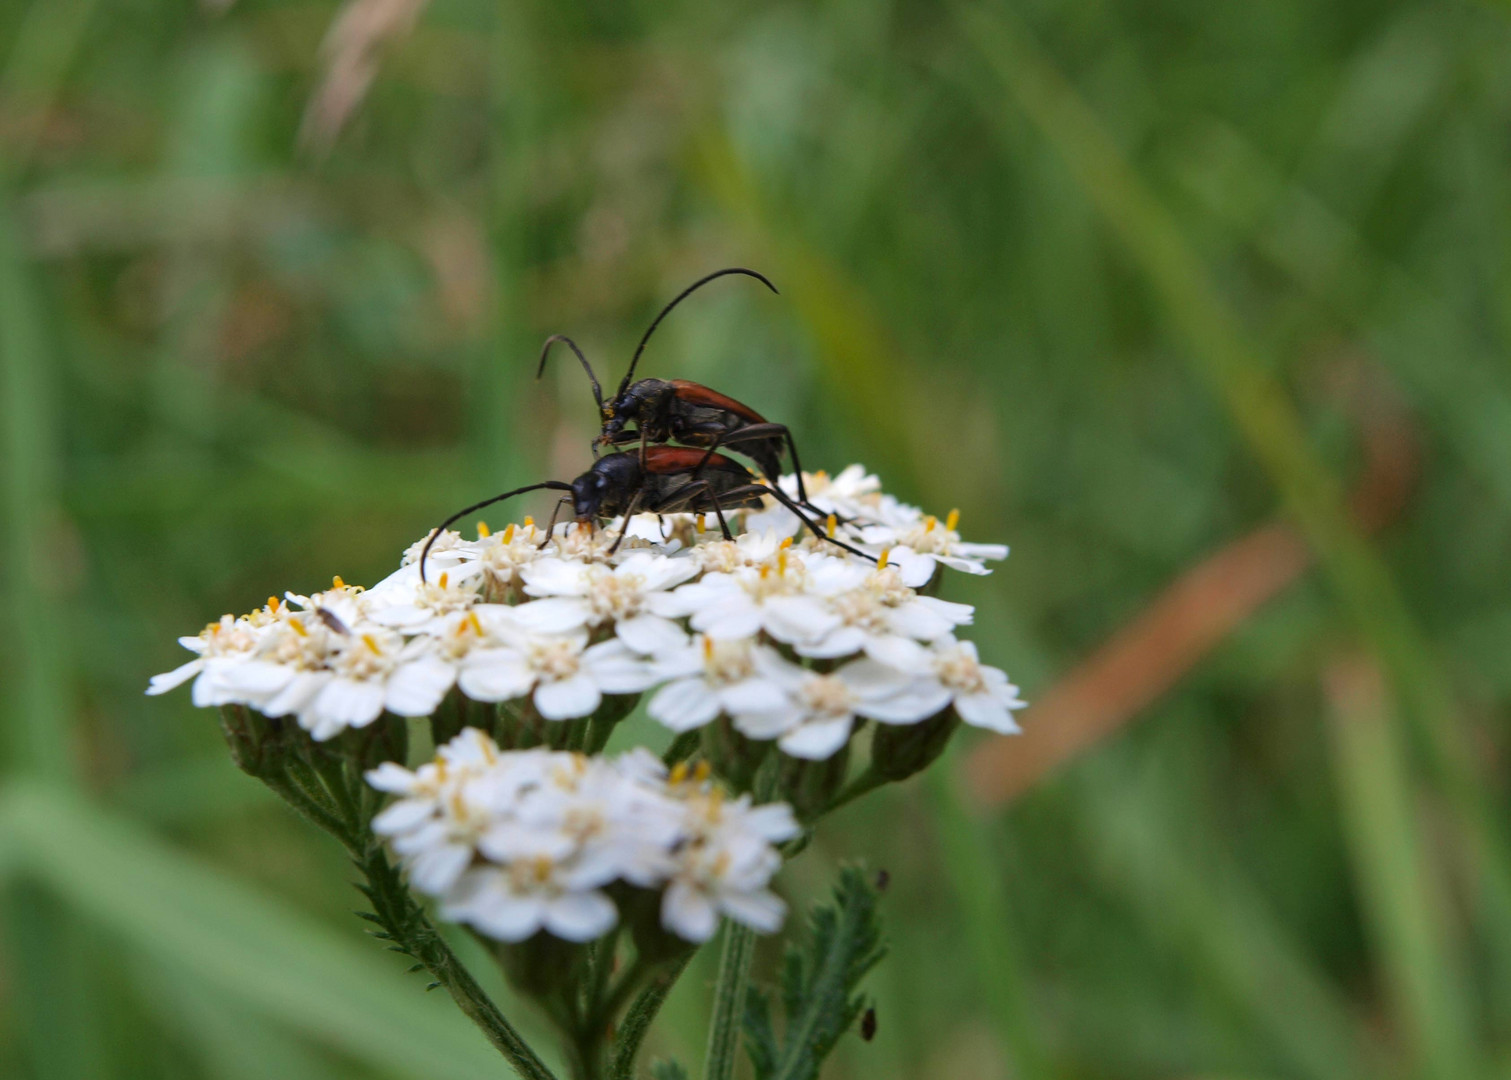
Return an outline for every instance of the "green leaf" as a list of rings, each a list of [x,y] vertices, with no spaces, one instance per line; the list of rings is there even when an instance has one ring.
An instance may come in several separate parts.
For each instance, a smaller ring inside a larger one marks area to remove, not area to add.
[[[443,999],[427,996],[355,928],[349,937],[333,932],[206,865],[171,848],[138,827],[69,794],[38,783],[13,784],[0,795],[0,848],[12,846],[18,870],[52,891],[86,917],[110,929],[154,959],[187,972],[241,1006],[390,1073],[465,1080],[499,1077],[501,1063],[479,1033]]]
[[[188,1046],[193,1047],[215,1076],[228,1080],[323,1080],[331,1075],[331,1063],[282,1030],[237,1007],[224,996],[177,969],[168,969],[145,961],[135,964],[133,973],[143,1000],[155,1009],[163,1025]]]
[[[781,994],[787,1024],[780,1043],[773,1032],[770,996],[753,989],[748,998],[745,1016],[746,1046],[759,1080],[815,1080],[822,1062],[865,1009],[865,999],[855,993],[862,978],[886,953],[876,912],[878,892],[858,866],[843,868],[832,905],[818,905],[811,914],[807,945],[790,945],[784,959]]]

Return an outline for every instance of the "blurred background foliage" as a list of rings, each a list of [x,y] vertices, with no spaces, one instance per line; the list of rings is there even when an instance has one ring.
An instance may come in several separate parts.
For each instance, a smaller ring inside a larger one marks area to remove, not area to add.
[[[780,299],[733,280],[708,289],[661,330],[644,373],[706,381],[793,426],[811,468],[865,460],[903,497],[962,515],[967,538],[1010,541],[1015,555],[988,580],[951,580],[949,595],[981,605],[975,636],[1035,702],[1023,739],[968,743],[929,777],[846,810],[784,877],[795,902],[821,894],[846,857],[888,867],[891,956],[873,977],[880,1033],[842,1046],[834,1078],[1479,1077],[1511,1075],[1511,866],[1505,777],[1511,673],[1511,141],[1511,27],[1501,6],[1475,3],[914,3],[856,0],[543,4],[530,0],[13,0],[0,6],[0,409],[4,490],[3,775],[0,796],[0,1075],[23,1077],[476,1077],[502,1075],[479,1036],[362,935],[340,854],[229,765],[212,716],[141,694],[148,675],[180,663],[173,637],[284,589],[377,579],[436,518],[484,493],[582,469],[594,418],[582,373],[563,361],[537,386],[532,363],[546,333],[571,332],[612,381],[653,310],[693,277],[728,263],[762,268],[784,289]],[[678,987],[655,1048],[697,1060],[712,974],[705,964]]]

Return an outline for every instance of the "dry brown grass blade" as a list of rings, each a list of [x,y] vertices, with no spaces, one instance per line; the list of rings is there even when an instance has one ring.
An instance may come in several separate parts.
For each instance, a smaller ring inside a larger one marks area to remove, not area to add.
[[[1057,767],[1115,732],[1167,692],[1230,633],[1305,573],[1314,559],[1298,529],[1287,523],[1274,521],[1229,544],[1179,576],[1130,623],[1033,703],[1026,716],[1024,736],[980,743],[964,762],[964,778],[973,797],[985,806],[1010,801]],[[1365,471],[1350,500],[1357,519],[1367,529],[1377,529],[1400,514],[1415,479],[1418,453],[1414,429],[1393,397],[1377,383],[1366,380],[1356,364],[1338,369],[1347,377],[1346,392],[1361,424]]]
[[[347,0],[335,17],[321,45],[322,77],[306,108],[298,136],[301,147],[320,155],[329,150],[364,98],[376,76],[384,50],[411,31],[430,0]]]

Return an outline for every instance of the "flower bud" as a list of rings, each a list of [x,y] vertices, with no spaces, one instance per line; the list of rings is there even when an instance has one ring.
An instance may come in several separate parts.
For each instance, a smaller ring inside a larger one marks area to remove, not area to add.
[[[458,689],[453,687],[446,695],[430,718],[433,745],[440,746],[455,738],[465,726],[467,701]]]
[[[623,883],[618,883],[609,890],[619,909],[622,920],[629,930],[635,946],[637,958],[647,964],[659,964],[677,960],[696,948],[696,944],[665,928],[661,912],[664,890],[639,888]]]
[[[753,740],[737,731],[730,719],[722,715],[702,728],[702,744],[704,755],[714,770],[736,792],[743,793],[751,790],[756,774],[770,748],[770,743]]]
[[[901,781],[925,769],[940,756],[960,721],[952,706],[919,723],[908,725],[877,724],[872,744],[871,772],[889,781]]]
[[[507,979],[516,989],[541,1003],[548,1013],[556,1013],[554,1004],[570,997],[582,983],[588,959],[588,944],[567,941],[543,930],[520,942],[506,943],[479,938],[493,950]]]
[[[283,753],[287,737],[285,720],[267,718],[258,712],[243,705],[232,704],[220,706],[221,724],[234,764],[250,776],[261,778],[276,766]]]
[[[340,751],[357,765],[359,774],[386,761],[403,764],[407,759],[408,745],[408,725],[403,718],[385,713],[375,722],[364,728],[349,729],[338,736],[337,745]]]
[[[833,800],[844,783],[848,767],[849,749],[848,744],[827,759],[810,760],[781,755],[778,776],[778,788],[781,798],[791,804],[799,820],[806,823],[820,816]]]

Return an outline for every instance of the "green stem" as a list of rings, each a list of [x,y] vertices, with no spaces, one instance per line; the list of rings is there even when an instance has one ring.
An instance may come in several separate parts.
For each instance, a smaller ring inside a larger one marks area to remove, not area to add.
[[[755,943],[755,932],[739,923],[728,922],[725,933],[704,1077],[708,1080],[731,1080],[737,1059]]]
[[[327,784],[321,785],[311,764],[290,758],[285,769],[271,770],[260,777],[273,791],[346,848],[367,881],[366,894],[372,904],[373,917],[394,949],[413,958],[445,989],[465,1015],[474,1022],[520,1076],[528,1080],[557,1080],[494,1004],[435,929],[362,817],[343,822],[334,807],[315,793],[319,792],[349,808],[361,801],[353,786],[362,782],[337,761],[334,769],[323,768]]]
[[[696,752],[700,743],[700,732],[696,730],[682,733],[675,738],[663,756],[663,762],[669,766],[688,759]]]
[[[260,777],[264,784],[315,826],[335,837],[350,851],[354,846],[353,839],[342,822],[326,806],[306,793],[304,789],[285,775],[269,773]]]
[[[609,1074],[610,1080],[633,1080],[635,1062],[644,1039],[671,990],[685,970],[695,951],[690,949],[686,954],[656,973],[631,1003],[614,1041]]]
[[[549,1070],[481,988],[426,917],[381,846],[373,844],[358,863],[369,884],[368,893],[380,926],[396,948],[419,962],[522,1077],[528,1080],[556,1080]]]

